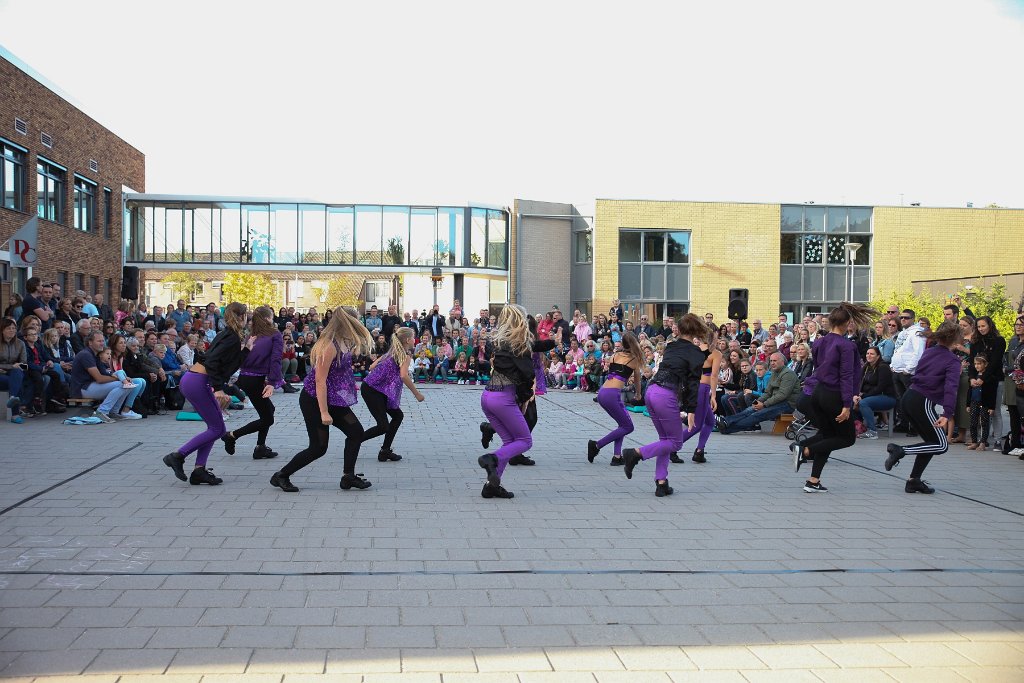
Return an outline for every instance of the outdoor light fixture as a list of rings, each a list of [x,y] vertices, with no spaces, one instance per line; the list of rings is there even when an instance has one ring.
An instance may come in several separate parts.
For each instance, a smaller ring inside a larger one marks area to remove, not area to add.
[[[438,267],[434,267],[431,272],[431,280],[434,294],[433,301],[435,306],[437,303],[437,295],[438,289],[442,286],[443,278],[443,274],[442,269]]]
[[[849,271],[848,269],[849,291],[849,301],[854,302],[854,282],[853,267],[857,251],[861,248],[862,244],[858,242],[847,242],[846,247],[848,253]]]

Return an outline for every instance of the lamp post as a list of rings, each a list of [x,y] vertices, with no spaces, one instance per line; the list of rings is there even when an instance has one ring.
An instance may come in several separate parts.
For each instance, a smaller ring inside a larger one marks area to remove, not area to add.
[[[433,289],[433,304],[437,306],[438,289],[442,286],[443,278],[443,274],[442,269],[438,267],[434,267],[431,272],[431,278]]]
[[[857,242],[847,242],[845,246],[848,253],[848,261],[849,265],[847,279],[848,277],[849,289],[849,301],[854,302],[854,274],[853,267],[856,254],[862,244]]]

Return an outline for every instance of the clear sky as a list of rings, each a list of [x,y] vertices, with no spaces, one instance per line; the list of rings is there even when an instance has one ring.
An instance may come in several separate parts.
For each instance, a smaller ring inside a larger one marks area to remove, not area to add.
[[[146,154],[149,192],[307,197],[332,202],[442,203],[476,201],[509,206],[515,197],[591,205],[595,197],[885,204],[988,205],[1024,207],[1024,2],[1017,0],[915,0],[699,2],[485,2],[312,2],[80,0],[0,0],[0,43],[79,101],[86,111]]]

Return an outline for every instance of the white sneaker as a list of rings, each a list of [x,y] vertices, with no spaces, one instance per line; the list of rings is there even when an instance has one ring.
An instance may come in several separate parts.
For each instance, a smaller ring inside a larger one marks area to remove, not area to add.
[[[118,416],[124,419],[131,420],[135,420],[142,419],[141,415],[129,409],[127,412],[123,412]]]
[[[1011,450],[1008,455],[1015,456],[1024,456],[1024,448],[1018,448]]]
[[[458,385],[464,385],[465,381],[460,379],[459,381],[458,379]]]
[[[878,440],[878,435],[876,431],[867,430],[858,436],[858,438],[866,439],[871,440]]]

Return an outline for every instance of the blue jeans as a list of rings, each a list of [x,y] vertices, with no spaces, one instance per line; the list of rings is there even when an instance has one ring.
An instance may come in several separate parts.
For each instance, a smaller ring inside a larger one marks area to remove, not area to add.
[[[26,397],[22,396],[24,384],[24,371],[19,368],[12,368],[5,371],[4,374],[0,374],[0,390],[5,389],[9,391],[9,395],[12,399],[16,397],[24,401]]]
[[[756,410],[751,406],[736,414],[725,418],[726,426],[719,431],[724,434],[750,429],[761,422],[775,419],[780,415],[794,412],[793,406],[784,401]]]
[[[870,431],[876,431],[876,412],[884,412],[894,408],[896,404],[896,398],[884,395],[875,395],[862,398],[858,407],[859,412],[866,429]]]

